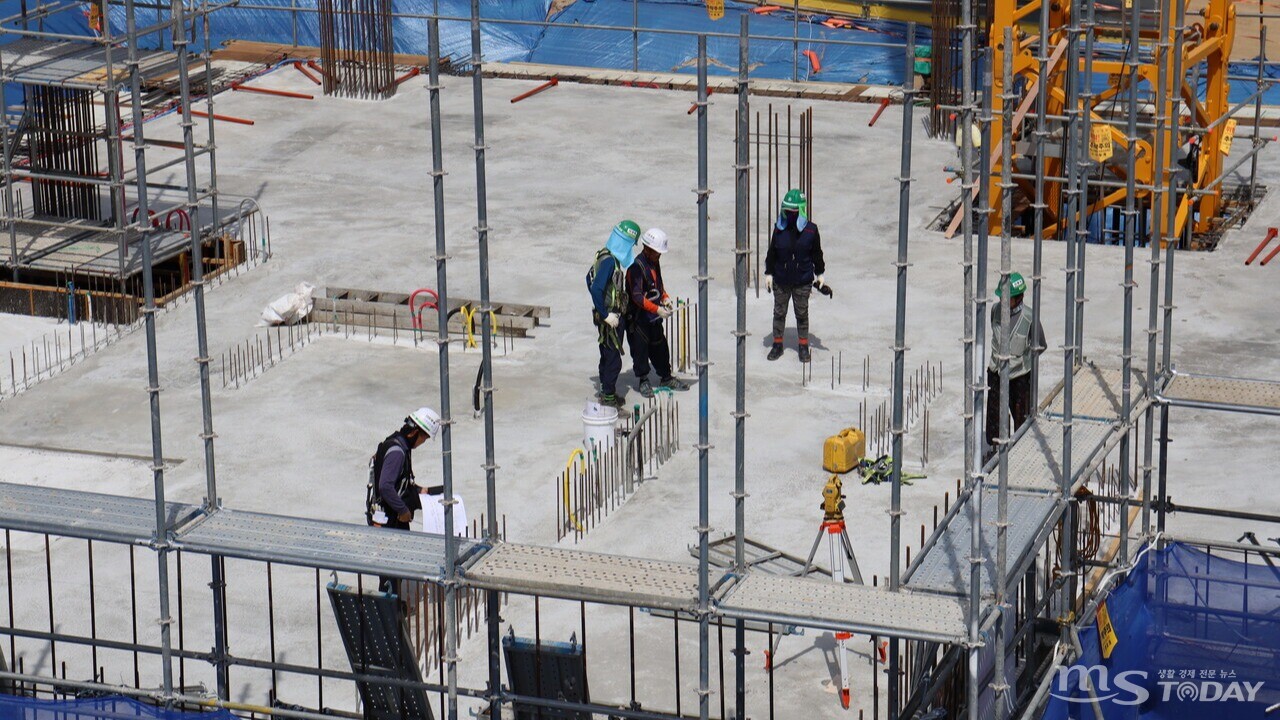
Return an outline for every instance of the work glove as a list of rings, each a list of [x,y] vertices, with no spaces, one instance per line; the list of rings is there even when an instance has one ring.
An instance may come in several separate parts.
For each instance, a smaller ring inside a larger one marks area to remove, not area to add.
[[[816,275],[814,284],[817,288],[821,289],[824,285],[824,275]]]
[[[616,313],[610,312],[604,319],[605,324],[612,328],[618,328],[620,321],[620,316]]]
[[[398,519],[402,522],[410,522],[413,516],[413,512],[408,510],[398,515]]]
[[[668,305],[663,305],[658,307],[657,314],[658,316],[663,319],[669,318],[674,312],[672,308]]]
[[[765,287],[767,292],[772,292],[773,286],[773,280],[771,275],[765,275]]]
[[[676,301],[672,298],[669,297],[661,304],[665,307],[674,312],[676,305]]]

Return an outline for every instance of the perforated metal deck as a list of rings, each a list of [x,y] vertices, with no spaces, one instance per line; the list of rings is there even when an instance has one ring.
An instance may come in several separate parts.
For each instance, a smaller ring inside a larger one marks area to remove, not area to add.
[[[1222,377],[1189,373],[1175,372],[1160,395],[1161,400],[1171,405],[1233,411],[1280,415],[1280,382],[1251,379]]]
[[[1009,484],[1010,488],[1047,492],[1059,492],[1062,475],[1063,422],[1058,419],[1041,416],[1034,420],[1009,450]],[[1110,437],[1116,426],[1109,423],[1077,419],[1072,423],[1072,483],[1076,482]]]
[[[108,86],[106,68],[106,52],[103,46],[79,41],[55,41],[32,38],[21,38],[3,46],[4,80],[28,84],[91,89],[103,89]],[[141,51],[139,55],[140,70],[146,78],[174,71],[177,66],[172,53],[153,51]],[[112,84],[118,85],[130,79],[123,49],[114,48],[112,58]]]
[[[444,575],[444,536],[417,532],[393,531],[366,526],[222,509],[179,531],[175,544],[183,550],[221,556],[276,562],[323,569],[370,573],[427,581],[438,580]],[[475,542],[459,539],[458,558],[465,559],[482,547]]]
[[[965,637],[965,606],[961,599],[936,595],[896,592],[859,585],[834,583],[828,579],[788,577],[750,572],[743,580],[732,587],[718,604],[719,613],[724,617],[749,620],[940,642],[962,642]]]
[[[505,543],[494,547],[465,572],[465,582],[474,587],[511,592],[671,610],[691,610],[697,605],[698,569],[696,565],[635,558],[532,545]]]
[[[152,500],[47,487],[0,483],[0,528],[130,544],[146,544],[152,541],[155,530],[155,505]],[[198,511],[195,506],[175,503],[167,503],[168,526],[172,527]]]
[[[1121,417],[1122,372],[1120,368],[1101,368],[1091,362],[1085,362],[1073,375],[1072,404],[1073,417],[1077,419],[1089,419],[1115,421]],[[1145,394],[1145,374],[1133,368],[1131,372],[1131,401],[1134,407]],[[1057,392],[1044,413],[1052,417],[1062,417],[1064,402],[1063,393]]]
[[[960,504],[958,511],[936,531],[934,542],[917,561],[906,582],[908,588],[964,596],[968,596],[970,565],[969,560],[971,544],[970,497]],[[1007,545],[1010,570],[1016,568],[1033,548],[1037,536],[1056,511],[1057,499],[1048,495],[1011,491],[1008,496],[1008,519]],[[991,595],[995,577],[994,560],[997,556],[997,530],[996,526],[998,490],[988,488],[983,495],[982,556],[987,559],[982,572],[982,592],[984,597]]]

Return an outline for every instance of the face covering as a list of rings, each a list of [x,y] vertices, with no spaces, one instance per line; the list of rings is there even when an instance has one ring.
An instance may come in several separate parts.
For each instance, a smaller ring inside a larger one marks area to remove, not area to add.
[[[776,226],[778,230],[785,230],[788,224],[789,214],[794,220],[797,230],[803,231],[808,223],[807,217],[802,213],[784,210],[780,210]]]
[[[624,271],[634,262],[636,251],[636,242],[614,228],[605,246],[610,252]]]

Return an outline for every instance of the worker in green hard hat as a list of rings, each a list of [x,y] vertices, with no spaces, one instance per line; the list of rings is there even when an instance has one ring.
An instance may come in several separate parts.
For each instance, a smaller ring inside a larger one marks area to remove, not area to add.
[[[1033,405],[1031,394],[1031,374],[1033,357],[1043,353],[1046,346],[1043,328],[1033,320],[1033,312],[1023,301],[1027,284],[1021,273],[1010,273],[1008,298],[1011,329],[1007,354],[1003,351],[1004,329],[1001,321],[1002,305],[1006,295],[1004,282],[997,287],[996,296],[1001,299],[993,304],[991,311],[991,358],[987,370],[988,396],[986,416],[986,437],[989,456],[994,453],[994,441],[999,435],[999,428],[1001,400],[1000,374],[1001,356],[1008,354],[1010,433],[1010,437],[1028,419]]]
[[[791,189],[785,195],[781,203],[779,215],[772,233],[765,261],[765,288],[774,295],[774,306],[772,332],[772,346],[767,358],[772,361],[781,357],[788,304],[794,304],[798,335],[798,355],[802,363],[810,363],[809,330],[809,299],[814,288],[821,289],[824,285],[825,264],[818,226],[808,218],[807,199],[801,189]]]
[[[586,276],[586,280],[593,306],[593,321],[598,331],[600,389],[598,399],[603,404],[620,408],[623,400],[617,395],[616,384],[621,371],[626,312],[630,301],[626,287],[626,272],[635,259],[637,241],[640,236],[640,227],[632,220],[622,220],[613,229],[604,247],[597,252],[592,266]]]

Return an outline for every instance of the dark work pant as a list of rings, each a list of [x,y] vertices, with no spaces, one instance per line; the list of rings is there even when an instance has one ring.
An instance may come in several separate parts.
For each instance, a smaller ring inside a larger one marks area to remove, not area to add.
[[[670,355],[663,322],[650,323],[634,319],[628,326],[628,339],[633,362],[633,370],[638,380],[644,380],[650,375],[650,366],[657,373],[660,380],[671,377]]]
[[[1010,427],[1010,438],[1019,429],[1029,416],[1032,408],[1031,385],[1031,374],[1027,373],[1022,376],[1010,379],[1009,384],[1010,392],[1009,409],[1012,420]],[[986,415],[986,437],[989,450],[988,456],[996,452],[995,441],[999,436],[1000,404],[1000,373],[987,371],[988,395]]]
[[[616,328],[611,328],[602,323],[600,327],[600,339],[599,346],[600,358],[598,366],[602,395],[616,395],[616,384],[622,368],[622,327]]]
[[[783,286],[775,283],[772,290],[774,298],[773,327],[773,337],[775,342],[780,342],[784,332],[789,302],[793,303],[799,338],[802,342],[807,342],[809,334],[809,302],[812,289],[812,285],[808,284],[797,286]]]

